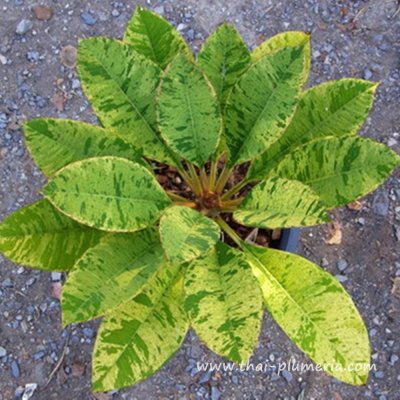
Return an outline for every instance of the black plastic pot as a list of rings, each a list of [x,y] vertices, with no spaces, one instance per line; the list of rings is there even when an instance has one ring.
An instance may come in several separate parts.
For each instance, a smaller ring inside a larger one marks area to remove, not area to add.
[[[298,249],[299,242],[300,230],[299,228],[292,228],[290,229],[285,229],[282,231],[282,235],[280,240],[279,247],[282,250],[289,252],[296,253]]]

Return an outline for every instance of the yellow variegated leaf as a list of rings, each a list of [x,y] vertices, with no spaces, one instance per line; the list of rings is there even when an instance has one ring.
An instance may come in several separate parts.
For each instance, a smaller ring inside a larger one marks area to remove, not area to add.
[[[298,347],[327,372],[338,379],[350,384],[357,385],[365,384],[368,377],[370,358],[370,349],[367,331],[360,315],[350,297],[336,279],[313,263],[297,255],[267,248],[244,244],[245,252],[262,289],[266,306],[271,315]]]
[[[262,298],[260,290],[248,264],[241,252],[230,247],[220,241],[210,254],[194,261],[189,265],[185,277],[185,307],[187,311],[192,325],[197,334],[206,345],[216,353],[237,363],[246,362],[252,353],[257,341],[261,327],[262,313]]]
[[[183,290],[183,280],[180,267],[171,265],[162,267],[139,295],[111,311],[103,320],[97,337],[93,359],[92,383],[94,391],[106,391],[131,385],[146,378],[162,367],[179,348],[183,341],[189,326],[186,314],[183,308],[184,295]]]

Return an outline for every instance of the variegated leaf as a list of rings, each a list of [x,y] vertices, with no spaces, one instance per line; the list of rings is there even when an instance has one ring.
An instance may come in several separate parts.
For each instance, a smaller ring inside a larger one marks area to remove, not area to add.
[[[291,152],[297,147],[316,139],[329,136],[337,137],[355,135],[366,118],[371,108],[377,83],[354,79],[343,79],[341,80],[324,83],[307,90],[302,96],[292,120],[283,136],[276,142],[258,159],[252,165],[248,174],[249,178],[263,178],[274,168],[285,155]]]
[[[143,8],[138,4],[136,10],[131,20],[128,25],[125,33],[124,40],[135,48],[135,50],[147,57],[157,64],[163,69],[167,66],[178,53],[182,53],[190,59],[192,58],[192,54],[190,48],[182,37],[177,31],[169,22],[159,15],[149,10]]]
[[[179,206],[175,206],[166,210],[160,221],[160,232],[162,244],[168,259],[174,263],[180,263],[192,260],[207,253],[213,247],[220,237],[220,228],[214,221],[198,212],[187,207]]]
[[[316,192],[327,207],[331,208],[347,204],[363,196],[372,191],[385,181],[392,171],[400,162],[400,157],[388,147],[372,140],[358,137],[346,137],[342,138],[327,138],[314,141],[298,148],[293,152],[287,155],[270,175],[277,175],[289,179],[300,181],[309,186]]]
[[[183,306],[184,299],[183,286],[183,280],[179,266],[164,266],[139,295],[111,311],[103,320],[98,334],[94,352],[92,380],[94,391],[106,391],[132,385],[146,378],[162,367],[179,348],[183,341],[189,326]]]
[[[248,69],[233,88],[228,100],[225,113],[226,117],[226,141],[231,154],[230,165],[238,164],[252,159],[261,154],[282,135],[295,109],[302,82],[301,76],[304,72],[304,47],[297,47],[293,48],[286,48],[265,57]]]
[[[158,105],[159,126],[164,139],[174,151],[186,159],[199,166],[203,166],[216,149],[222,128],[222,120],[219,105],[214,90],[200,70],[183,56],[179,54],[166,71],[161,84]]]
[[[264,57],[282,49],[292,47],[304,46],[303,57],[304,65],[303,84],[307,81],[311,65],[311,45],[310,41],[311,37],[309,33],[298,31],[288,31],[277,34],[264,42],[252,51],[251,56],[252,62],[255,63]]]
[[[104,239],[96,246],[88,250],[75,265],[67,280],[62,292],[62,305],[63,321],[65,325],[76,322],[82,322],[95,318],[104,314],[140,293],[145,285],[160,268],[166,263],[158,234],[153,227],[135,233],[111,234]]]
[[[97,126],[70,120],[54,119],[50,119],[36,119],[29,121],[24,124],[24,131],[27,145],[35,161],[46,175],[50,176],[63,167],[75,161],[98,156],[119,156],[140,163],[145,164],[141,158],[141,153],[133,146],[120,137],[114,129],[104,129]]]
[[[61,211],[77,221],[96,228],[110,231],[129,232],[139,230],[151,225],[157,221],[163,209],[170,204],[169,198],[150,172],[144,167],[125,159],[114,157],[100,157],[76,162],[63,168],[49,182],[41,192]]]
[[[53,271],[68,271],[86,250],[96,245],[105,233],[80,224],[74,221],[58,211],[46,200],[41,200],[35,203],[17,211],[6,218],[0,225],[0,251],[13,261],[22,264],[35,268]]]
[[[361,317],[350,297],[336,279],[313,263],[297,255],[276,250],[245,244],[246,254],[261,287],[267,308],[271,315],[298,347],[327,372],[338,379],[354,385],[365,384],[368,377],[370,357],[370,349],[367,332]]]
[[[197,62],[212,84],[217,94],[223,111],[228,96],[233,86],[250,64],[250,53],[240,34],[233,25],[227,24],[222,24],[215,32],[208,37],[198,55]]]
[[[122,42],[101,37],[80,40],[78,55],[78,69],[84,90],[103,126],[118,129],[120,135],[127,141],[139,149],[143,149],[144,154],[149,158],[159,161],[170,161],[170,153],[161,139],[156,127],[156,117],[155,104],[156,90],[159,84],[162,71],[157,65],[134,50],[132,46]]]
[[[261,182],[249,192],[233,215],[236,221],[246,226],[268,228],[273,229],[315,225],[329,221],[329,218],[325,211],[325,207],[316,194],[307,186],[299,182],[277,177],[272,177]]]
[[[192,325],[196,333],[206,345],[216,353],[237,363],[246,362],[252,353],[257,342],[261,326],[263,303],[260,290],[249,265],[241,252],[230,247],[220,241],[211,253],[205,257],[193,261],[189,266],[185,276],[185,291],[186,295],[185,306]]]

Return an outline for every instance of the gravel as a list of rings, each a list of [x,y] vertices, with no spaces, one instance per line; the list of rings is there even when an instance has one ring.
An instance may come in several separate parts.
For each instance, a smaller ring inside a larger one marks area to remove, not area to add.
[[[241,371],[212,373],[197,371],[197,361],[218,362],[224,361],[205,348],[191,331],[182,348],[160,372],[135,386],[98,398],[122,400],[143,399],[313,399],[400,399],[398,360],[400,352],[400,301],[391,293],[394,276],[400,276],[400,208],[400,179],[397,171],[381,189],[366,198],[360,211],[344,208],[331,212],[332,219],[341,225],[343,239],[341,245],[328,245],[325,241],[329,235],[326,227],[303,229],[301,253],[333,274],[346,286],[367,325],[377,370],[371,374],[367,385],[358,387],[343,384],[323,373],[293,371],[288,373]],[[26,151],[20,127],[24,120],[41,116],[76,119],[96,124],[96,119],[82,92],[74,58],[77,38],[102,35],[120,38],[136,3],[96,0],[85,3],[75,0],[67,1],[3,0],[0,21],[0,212],[3,218],[15,210],[38,199],[37,192],[46,181]],[[238,0],[217,3],[203,0],[141,1],[169,19],[181,32],[197,52],[208,34],[225,20],[235,24],[251,47],[281,30],[305,30],[312,33],[313,57],[310,85],[347,76],[381,81],[373,109],[361,132],[365,136],[390,144],[394,151],[400,152],[398,107],[400,96],[400,71],[398,63],[400,25],[396,1],[358,0],[337,2],[332,0],[308,0],[301,2]],[[90,387],[90,368],[84,369],[79,376],[72,375],[76,364],[90,365],[90,355],[99,322],[73,325],[62,365],[48,386],[43,388],[64,350],[67,332],[60,327],[60,301],[52,297],[52,283],[63,281],[62,275],[23,269],[0,256],[0,314],[1,322],[0,373],[0,400],[21,399],[28,381],[39,385],[31,399],[52,399],[85,400],[93,398]],[[273,366],[294,356],[299,363],[309,361],[286,337],[270,316],[266,314],[259,344],[252,359],[256,363],[268,360]],[[58,110],[52,101],[55,93],[62,93],[66,100],[63,110]],[[38,4],[52,9],[40,20],[31,9]],[[67,66],[60,61],[61,52],[67,45],[70,50]]]

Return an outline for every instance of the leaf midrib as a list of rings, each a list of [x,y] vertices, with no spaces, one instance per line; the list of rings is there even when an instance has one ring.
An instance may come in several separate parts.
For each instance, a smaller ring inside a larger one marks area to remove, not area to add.
[[[246,144],[247,146],[248,141],[253,138],[253,133],[256,126],[258,125],[261,118],[264,114],[272,98],[280,89],[284,85],[291,87],[295,85],[289,85],[290,80],[285,80],[284,81],[282,77],[280,81],[273,89],[268,97],[262,110],[259,114],[256,120],[252,125],[251,129],[245,137],[243,141],[238,150],[234,159],[236,164],[238,159],[240,159],[241,154]],[[294,59],[288,65],[287,69],[288,71],[297,60],[298,59]],[[287,75],[287,71],[284,71],[283,77]]]

